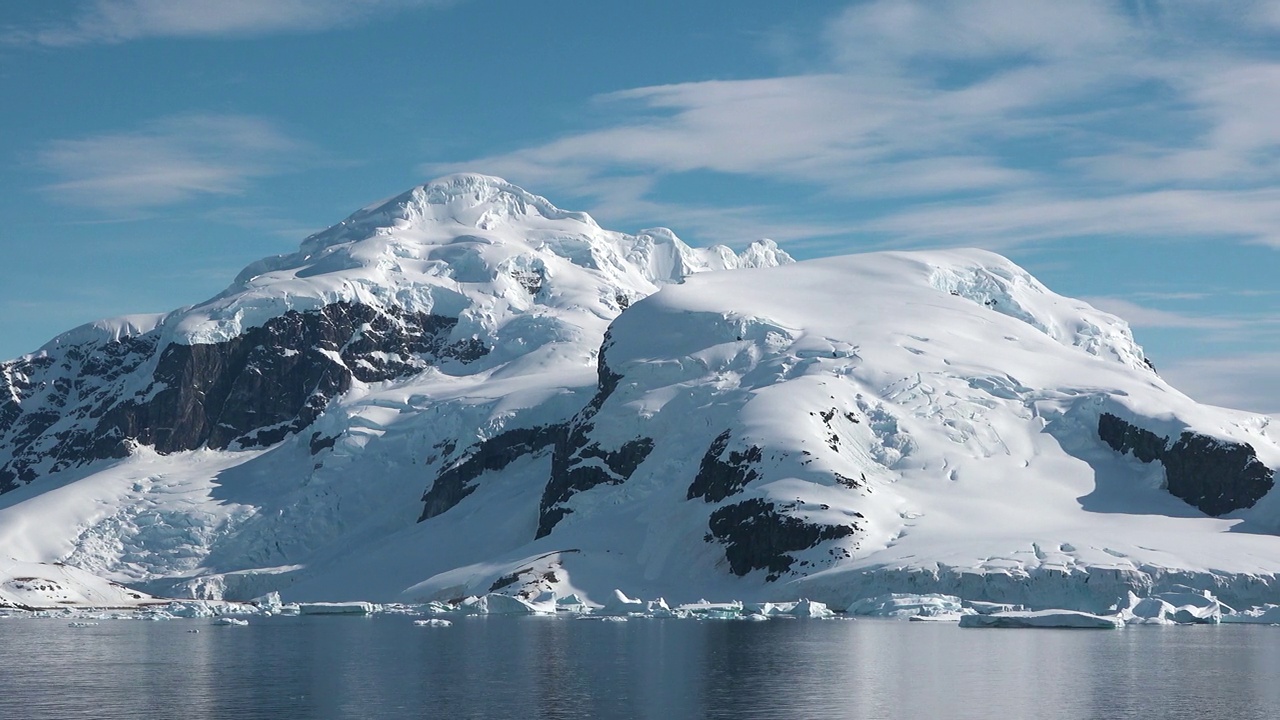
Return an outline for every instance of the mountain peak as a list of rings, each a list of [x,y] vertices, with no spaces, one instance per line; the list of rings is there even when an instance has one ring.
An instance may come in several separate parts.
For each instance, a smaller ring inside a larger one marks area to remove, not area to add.
[[[303,243],[302,252],[315,252],[332,245],[366,237],[379,229],[402,230],[448,225],[487,230],[519,222],[539,225],[546,221],[572,221],[593,229],[600,228],[588,213],[564,210],[547,200],[501,178],[475,173],[458,173],[437,178],[391,198],[363,208],[336,225],[309,237]]]

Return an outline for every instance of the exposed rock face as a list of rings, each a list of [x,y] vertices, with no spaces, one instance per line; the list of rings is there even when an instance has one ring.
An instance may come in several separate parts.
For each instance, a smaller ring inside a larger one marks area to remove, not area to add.
[[[572,511],[563,505],[575,494],[603,484],[623,484],[654,449],[653,439],[639,438],[627,442],[615,450],[607,450],[586,438],[591,426],[577,426],[563,441],[557,442],[552,459],[552,475],[545,489],[540,507],[539,529],[536,537],[547,536],[564,516]]]
[[[687,498],[691,500],[700,497],[709,503],[719,502],[732,495],[739,493],[749,483],[758,478],[760,474],[751,466],[762,459],[761,447],[751,446],[746,452],[732,451],[725,455],[731,433],[727,429],[715,439],[701,461],[698,473],[688,489]]]
[[[788,553],[812,548],[822,542],[847,537],[858,531],[857,524],[835,525],[811,523],[799,517],[785,514],[773,503],[757,498],[724,506],[712,513],[709,523],[710,531],[709,540],[713,538],[726,545],[725,555],[734,574],[741,576],[758,569],[768,570],[768,581],[776,580],[782,573],[789,572],[796,559]]]
[[[143,364],[152,358],[159,340],[156,332],[99,344],[87,343],[67,347],[60,355],[35,355],[0,364],[0,494],[49,472],[56,472],[98,457],[114,457],[124,454],[118,438],[110,442],[107,453],[98,448],[98,439],[92,431],[103,414],[123,397],[131,397],[131,381]]]
[[[72,346],[56,358],[51,354],[5,363],[0,379],[0,448],[9,450],[10,457],[0,469],[0,492],[50,473],[94,460],[127,456],[130,443],[149,445],[162,454],[205,447],[217,449],[271,445],[311,424],[332,399],[350,389],[353,381],[377,382],[413,374],[446,357],[466,362],[484,355],[487,349],[474,340],[448,341],[457,319],[429,314],[387,311],[352,303],[334,303],[309,312],[289,311],[222,343],[195,345],[169,344],[157,352],[160,331],[113,341]]]
[[[424,508],[419,522],[441,514],[455,506],[477,488],[473,483],[484,472],[502,470],[520,457],[537,453],[561,440],[565,433],[565,425],[553,425],[544,427],[522,428],[510,430],[473,446],[464,458],[439,474],[431,487],[423,496]]]
[[[649,438],[636,438],[625,443],[617,449],[606,449],[589,437],[594,429],[593,419],[623,378],[609,368],[606,356],[611,337],[606,333],[598,361],[598,377],[597,392],[588,404],[569,425],[567,432],[556,442],[553,456],[551,476],[542,496],[537,537],[547,536],[559,521],[572,511],[564,505],[575,494],[602,484],[620,484],[626,482],[653,449],[655,443]]]
[[[1168,492],[1211,516],[1218,516],[1237,510],[1251,507],[1274,486],[1274,472],[1258,460],[1254,448],[1246,443],[1234,443],[1191,432],[1183,432],[1176,442],[1135,426],[1109,412],[1099,416],[1098,435],[1114,450],[1122,453],[1131,452],[1142,462],[1160,461],[1165,468]]]

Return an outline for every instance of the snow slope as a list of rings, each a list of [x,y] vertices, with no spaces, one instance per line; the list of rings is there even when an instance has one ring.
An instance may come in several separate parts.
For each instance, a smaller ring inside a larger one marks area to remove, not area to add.
[[[1196,404],[1155,375],[1122,320],[1052,292],[1003,257],[980,251],[871,254],[793,263],[773,244],[760,241],[739,256],[722,247],[695,251],[664,229],[621,235],[493,177],[462,175],[442,179],[365,210],[304,242],[298,253],[255,262],[221,296],[163,317],[106,322],[62,336],[34,355],[3,365],[10,402],[0,408],[0,437],[29,441],[8,466],[28,469],[0,499],[0,553],[27,562],[62,561],[158,594],[247,599],[274,590],[300,600],[433,600],[500,592],[577,594],[604,603],[617,587],[644,597],[780,600],[810,597],[837,607],[886,592],[940,592],[969,599],[1101,611],[1126,598],[1177,585],[1211,589],[1228,604],[1280,601],[1280,500],[1272,488],[1280,440],[1271,418]],[[246,382],[253,391],[234,393],[180,443],[149,430],[142,419],[172,416],[161,377],[211,388]],[[60,393],[58,378],[111,351],[125,371],[98,375],[93,388]],[[260,400],[301,376],[319,378],[295,417]],[[113,451],[51,458],[60,433],[74,440]],[[93,406],[124,402],[113,425],[94,425]],[[245,354],[251,358],[231,381],[217,373]],[[218,361],[183,365],[166,375],[171,359],[209,356]],[[30,416],[56,417],[42,436]]]
[[[0,556],[0,608],[16,608],[26,610],[42,610],[90,606],[104,608],[133,608],[161,602],[155,598],[98,577],[70,565],[22,562]]]

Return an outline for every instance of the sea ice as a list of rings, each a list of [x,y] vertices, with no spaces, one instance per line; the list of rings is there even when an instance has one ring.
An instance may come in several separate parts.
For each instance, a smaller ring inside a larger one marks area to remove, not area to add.
[[[1280,624],[1280,605],[1267,604],[1242,611],[1221,615],[1221,623],[1252,624]]]
[[[478,615],[518,615],[541,614],[555,614],[555,601],[535,603],[511,596],[497,593],[490,593],[483,596],[466,598],[459,604],[457,611],[465,614]]]
[[[1139,598],[1131,592],[1128,597],[1127,606],[1120,609],[1120,615],[1127,622],[1141,624],[1216,624],[1227,614],[1233,613],[1232,609],[1222,603],[1208,591],[1181,587],[1176,587],[1170,591],[1155,594],[1145,598]]]
[[[597,610],[597,614],[623,616],[630,614],[643,614],[647,609],[647,604],[642,600],[630,597],[618,589],[614,589],[612,598],[606,600],[605,605]]]
[[[326,602],[304,603],[299,604],[300,614],[307,615],[371,615],[374,611],[374,605],[367,602]]]
[[[1055,610],[1005,612],[988,615],[966,615],[961,618],[959,626],[963,628],[1061,628],[1084,629],[1112,629],[1124,627],[1125,621],[1118,616],[1103,616],[1077,611],[1055,609]]]
[[[808,618],[829,618],[834,616],[834,612],[832,611],[823,603],[806,599],[802,599],[794,605],[789,614],[795,617]]]

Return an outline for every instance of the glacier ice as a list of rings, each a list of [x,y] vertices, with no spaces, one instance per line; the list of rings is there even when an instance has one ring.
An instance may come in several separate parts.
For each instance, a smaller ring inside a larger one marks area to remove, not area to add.
[[[996,616],[1019,607],[1122,613],[1132,622],[1227,622],[1234,608],[1280,603],[1280,496],[1267,483],[1280,462],[1280,434],[1270,418],[1197,404],[1154,374],[1123,320],[1053,292],[1006,258],[976,249],[872,254],[795,263],[770,240],[739,251],[691,248],[665,228],[616,233],[497,178],[459,174],[364,209],[302,243],[298,252],[253,263],[222,295],[170,314],[105,321],[69,332],[32,354],[3,365],[0,383],[0,486],[1,607],[50,607],[58,602],[128,608],[166,595],[223,603],[260,597],[261,613],[303,612],[316,602],[436,603],[431,608],[551,613],[600,608],[617,616],[786,617],[832,608],[869,615]],[[173,448],[124,433],[175,387],[154,375],[164,354],[208,354],[209,385],[310,370],[333,381],[304,396],[308,414],[255,424],[257,391],[207,431],[226,440]],[[1247,459],[1252,493],[1212,516],[1168,491],[1166,462],[1226,478]],[[242,375],[224,378],[213,372],[231,350],[243,354]],[[98,436],[92,413],[105,402],[122,420]],[[1190,433],[1194,457],[1164,452]],[[699,597],[742,598],[738,604],[691,602]]]

